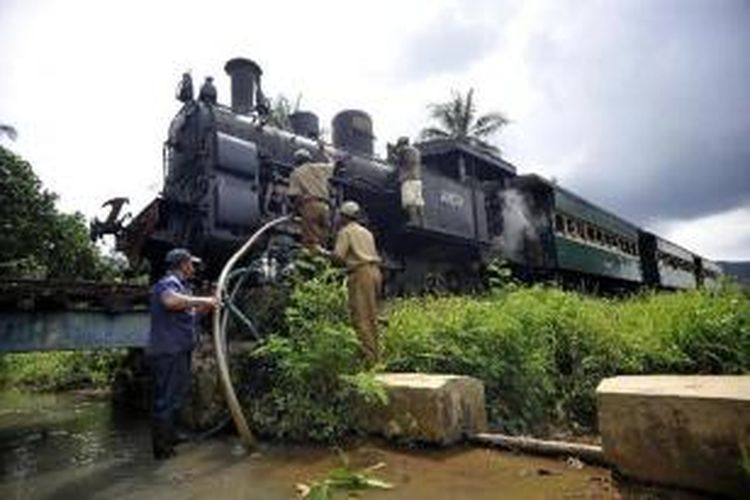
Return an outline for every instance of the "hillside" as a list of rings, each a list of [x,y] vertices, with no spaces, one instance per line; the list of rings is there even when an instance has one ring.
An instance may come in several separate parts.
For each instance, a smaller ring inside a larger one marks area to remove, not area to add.
[[[750,285],[750,261],[720,261],[718,263],[724,271],[726,273],[736,277],[738,279],[743,283]]]

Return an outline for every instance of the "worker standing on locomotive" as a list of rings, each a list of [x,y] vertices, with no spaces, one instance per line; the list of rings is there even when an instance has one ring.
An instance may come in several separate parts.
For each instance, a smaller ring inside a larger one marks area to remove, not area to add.
[[[423,213],[425,204],[422,191],[421,168],[421,156],[419,150],[415,147],[409,144],[409,137],[400,137],[397,142],[396,149],[396,160],[398,168],[398,174],[401,187],[401,200],[403,209],[407,212],[410,224],[423,226]]]
[[[366,363],[371,367],[379,360],[379,341],[377,327],[378,302],[382,285],[382,279],[379,267],[381,260],[377,251],[373,234],[360,223],[360,207],[355,201],[345,201],[340,207],[341,227],[337,235],[334,250],[331,252],[321,248],[320,252],[330,257],[335,263],[346,266],[348,297],[351,319],[359,338]]]
[[[187,281],[195,274],[194,264],[200,260],[193,256],[184,247],[169,251],[165,259],[168,269],[167,274],[152,286],[150,304],[151,325],[147,350],[147,357],[152,377],[152,404],[151,427],[153,454],[156,459],[165,459],[174,455],[174,446],[177,442],[176,424],[182,407],[186,401],[190,391],[191,371],[191,356],[196,340],[196,313],[208,312],[216,306],[216,299],[210,296],[202,297],[193,296]]]
[[[305,149],[299,149],[293,153],[296,167],[289,177],[289,184],[288,195],[292,200],[295,213],[301,217],[301,233],[302,243],[306,248],[314,250],[326,243],[330,232],[330,193],[329,180],[333,174],[334,166],[328,163],[313,162],[311,153]]]

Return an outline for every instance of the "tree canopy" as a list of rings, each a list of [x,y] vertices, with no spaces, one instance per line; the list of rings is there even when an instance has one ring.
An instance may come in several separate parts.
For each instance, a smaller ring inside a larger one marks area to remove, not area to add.
[[[5,148],[0,147],[0,278],[104,279],[111,278],[115,271],[112,266],[89,239],[86,221],[81,213],[68,214],[59,212],[55,206],[57,195],[44,188],[29,163]]]
[[[421,137],[426,140],[444,138],[450,138],[460,140],[493,150],[498,150],[497,147],[487,142],[487,139],[508,124],[509,120],[502,113],[495,111],[478,116],[474,95],[474,90],[470,89],[465,96],[454,90],[449,101],[442,103],[434,103],[429,105],[430,117],[435,121],[435,125],[424,128],[421,133]]]

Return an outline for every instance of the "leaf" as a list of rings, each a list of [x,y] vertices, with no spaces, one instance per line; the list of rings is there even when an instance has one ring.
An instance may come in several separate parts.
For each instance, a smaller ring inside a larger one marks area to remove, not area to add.
[[[321,482],[314,482],[310,488],[307,498],[310,500],[330,500],[332,497],[332,492],[329,484],[326,480]]]

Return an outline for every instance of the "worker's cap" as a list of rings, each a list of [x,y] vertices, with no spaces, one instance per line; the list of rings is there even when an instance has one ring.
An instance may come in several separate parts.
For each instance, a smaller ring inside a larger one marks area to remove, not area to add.
[[[294,152],[294,159],[297,161],[309,161],[313,158],[311,154],[308,150],[302,148],[298,149]]]
[[[201,259],[192,255],[187,249],[183,248],[176,248],[171,250],[166,254],[165,259],[165,263],[171,267],[175,267],[180,264],[185,260],[189,260],[195,264],[201,263]]]
[[[397,145],[401,145],[408,144],[409,142],[409,138],[405,136],[401,136],[403,137],[399,137],[397,141]]]
[[[340,213],[345,216],[352,218],[358,218],[360,211],[360,207],[358,203],[354,201],[345,201],[341,206]]]

